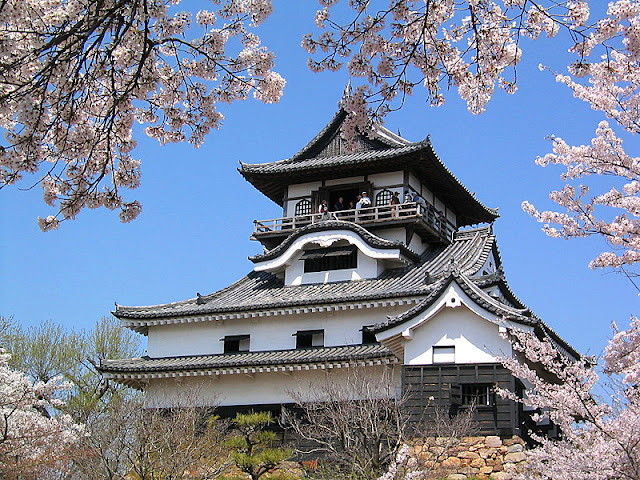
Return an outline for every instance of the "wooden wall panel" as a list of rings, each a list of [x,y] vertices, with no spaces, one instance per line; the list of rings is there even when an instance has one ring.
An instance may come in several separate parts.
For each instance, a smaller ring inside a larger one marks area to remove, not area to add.
[[[417,421],[426,413],[427,417],[437,407],[447,409],[451,415],[470,407],[462,405],[457,405],[451,394],[451,386],[471,385],[476,384],[497,386],[514,390],[515,386],[515,378],[500,364],[440,364],[418,366],[412,365],[404,366],[402,379],[404,392],[407,398],[407,407],[412,417]],[[510,400],[503,399],[494,394],[491,400],[491,405],[476,406],[475,416],[481,434],[507,436],[520,435],[520,414],[517,404]]]

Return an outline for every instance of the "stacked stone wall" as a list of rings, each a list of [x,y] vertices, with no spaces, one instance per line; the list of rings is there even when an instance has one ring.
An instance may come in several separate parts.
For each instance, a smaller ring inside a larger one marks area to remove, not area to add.
[[[517,436],[504,439],[497,436],[464,437],[458,441],[436,438],[426,439],[423,445],[414,446],[412,454],[415,460],[419,459],[428,464],[430,474],[428,479],[464,480],[473,478],[485,480],[509,480],[526,466],[526,457],[525,442]]]

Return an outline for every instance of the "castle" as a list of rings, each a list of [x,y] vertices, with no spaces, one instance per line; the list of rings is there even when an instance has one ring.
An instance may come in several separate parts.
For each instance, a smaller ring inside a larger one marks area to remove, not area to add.
[[[495,396],[496,385],[521,393],[525,386],[500,364],[498,357],[514,355],[507,335],[513,330],[531,331],[551,339],[562,353],[577,359],[579,354],[521,302],[507,285],[492,225],[498,212],[482,204],[447,168],[434,151],[429,139],[414,144],[375,123],[348,148],[340,132],[347,115],[341,105],[335,116],[308,144],[287,160],[256,164],[240,164],[239,173],[265,196],[282,207],[282,218],[255,221],[252,238],[264,245],[264,253],[250,257],[254,270],[237,282],[217,292],[174,303],[139,307],[118,305],[114,313],[122,325],[148,337],[147,355],[141,358],[104,360],[100,367],[105,377],[143,390],[150,405],[170,406],[186,388],[196,390],[198,405],[215,405],[225,414],[252,409],[268,410],[277,415],[282,407],[292,404],[291,391],[331,374],[332,382],[343,382],[351,368],[362,368],[374,375],[391,368],[398,395],[405,395],[412,412],[419,417],[425,408],[444,407],[457,411],[474,406],[482,433],[489,435],[523,435],[532,425],[531,417],[518,403]],[[357,203],[358,196],[371,199]]]

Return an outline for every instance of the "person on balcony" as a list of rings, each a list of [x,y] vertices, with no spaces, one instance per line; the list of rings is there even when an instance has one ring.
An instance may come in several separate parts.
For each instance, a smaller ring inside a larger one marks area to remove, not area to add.
[[[321,215],[321,221],[324,221],[329,219],[329,212],[327,200],[322,200],[321,204],[319,206],[318,211]]]
[[[398,192],[394,192],[392,197],[391,198],[389,203],[391,206],[392,217],[397,217],[398,215],[398,209],[397,205],[401,204],[400,203],[399,194]]]
[[[427,203],[426,201],[421,195],[414,191],[413,193],[412,191],[412,201],[421,206],[422,208],[422,213],[424,213],[424,209],[426,209]]]
[[[334,211],[337,212],[341,212],[341,211],[345,210],[344,198],[341,195],[338,200],[334,205]],[[338,218],[340,216],[342,215],[339,213],[337,213]]]
[[[362,192],[362,196],[360,201],[361,203],[361,208],[368,208],[372,206],[371,200],[368,196],[367,192]]]
[[[404,203],[412,203],[413,201],[413,196],[410,191],[407,190],[404,195]]]
[[[359,210],[364,209],[368,209],[371,205],[371,201],[368,196],[367,192],[362,192],[362,196],[358,196],[358,201],[356,204],[356,221],[361,220],[367,220],[370,218],[364,215],[359,212]]]

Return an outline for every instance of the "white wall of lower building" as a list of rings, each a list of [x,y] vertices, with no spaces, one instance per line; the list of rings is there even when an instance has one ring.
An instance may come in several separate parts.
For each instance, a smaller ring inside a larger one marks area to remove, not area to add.
[[[419,235],[415,234],[412,235],[408,245],[406,245],[407,235],[407,230],[403,227],[401,228],[393,228],[376,230],[375,234],[382,238],[393,241],[398,241],[404,244],[411,250],[416,253],[421,254],[426,250],[427,244],[423,243]]]
[[[261,351],[293,349],[296,345],[296,337],[292,335],[301,330],[324,329],[324,346],[335,346],[360,344],[362,340],[362,325],[371,325],[386,320],[387,315],[398,315],[410,307],[405,305],[398,307],[385,307],[326,312],[308,314],[273,316],[254,319],[238,319],[197,323],[150,326],[148,330],[148,355],[153,358],[190,355],[206,355],[223,353],[223,337],[250,334],[250,351]]]
[[[455,363],[479,363],[496,362],[498,356],[511,356],[511,346],[508,340],[501,337],[499,333],[499,326],[479,316],[464,305],[453,308],[446,307],[422,325],[413,330],[411,339],[405,340],[404,348],[405,354],[404,362],[411,365],[428,364],[433,364],[433,346],[447,347],[451,346],[455,347]]]
[[[404,244],[406,241],[406,229],[403,227],[399,228],[379,229],[375,231],[375,235],[376,235],[387,240],[394,241],[398,241]]]
[[[250,375],[238,374],[201,377],[184,377],[164,379],[153,379],[145,388],[145,399],[147,406],[158,408],[181,405],[211,406],[294,403],[296,398],[311,400],[321,399],[327,383],[347,385],[353,381],[354,369],[334,367],[326,370],[295,371],[290,373],[258,373]],[[371,378],[371,384],[379,386],[380,395],[389,394],[399,396],[401,391],[401,366],[386,366],[358,367],[356,375]],[[346,386],[344,392],[349,390]]]
[[[277,273],[285,269],[285,286],[295,285],[324,283],[375,278],[385,269],[394,266],[399,267],[405,265],[399,248],[384,248],[372,247],[357,234],[349,230],[333,230],[329,231],[313,232],[299,237],[283,252],[277,258],[255,263],[254,271],[265,271]],[[323,248],[333,246],[352,246],[357,246],[357,268],[305,273],[303,256],[306,249]]]

